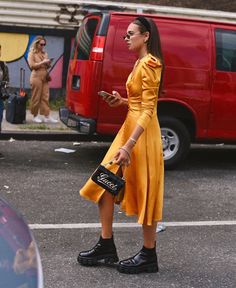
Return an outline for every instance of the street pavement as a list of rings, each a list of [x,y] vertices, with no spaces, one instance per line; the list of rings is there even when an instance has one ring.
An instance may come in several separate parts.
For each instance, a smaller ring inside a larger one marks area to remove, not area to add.
[[[78,265],[76,259],[78,252],[93,246],[99,237],[98,216],[96,205],[81,198],[78,192],[80,188],[99,163],[111,143],[103,142],[81,142],[19,141],[10,139],[0,141],[0,151],[6,158],[0,161],[0,195],[5,198],[21,212],[29,224],[34,234],[39,247],[43,265],[45,288],[85,288],[96,287],[132,288],[136,287],[185,288],[236,288],[236,251],[235,247],[236,233],[236,176],[235,172],[236,164],[236,146],[217,145],[212,147],[194,145],[186,162],[177,170],[165,172],[165,190],[163,222],[166,228],[165,232],[157,233],[157,248],[160,272],[152,274],[128,275],[121,274],[113,267],[106,267],[102,266],[89,268]],[[142,245],[141,227],[137,226],[135,217],[126,217],[117,205],[114,215],[114,235],[117,248],[120,259],[131,256],[138,251]],[[59,148],[74,149],[73,153],[55,152]]]

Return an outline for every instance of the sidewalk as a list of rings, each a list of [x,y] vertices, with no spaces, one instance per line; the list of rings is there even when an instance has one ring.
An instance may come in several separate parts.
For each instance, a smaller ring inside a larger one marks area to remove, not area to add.
[[[50,114],[53,118],[58,120],[58,123],[34,123],[33,121],[33,117],[29,110],[26,111],[26,123],[22,124],[12,124],[6,121],[5,114],[6,111],[4,109],[4,115],[2,125],[2,131],[5,132],[9,131],[10,132],[16,131],[21,132],[27,131],[28,132],[51,132],[56,131],[54,132],[73,133],[77,133],[77,132],[70,129],[61,122],[59,118],[59,114],[58,111],[51,111]]]
[[[0,140],[8,140],[12,138],[19,140],[26,140],[65,141],[101,141],[105,142],[110,141],[115,137],[107,135],[98,135],[96,134],[90,135],[78,133],[78,131],[69,128],[60,121],[59,116],[59,111],[51,111],[50,114],[53,118],[58,120],[58,123],[33,123],[33,117],[28,109],[26,112],[26,123],[22,124],[12,124],[6,121],[5,116],[5,109],[4,112],[2,124],[2,129],[0,137]]]

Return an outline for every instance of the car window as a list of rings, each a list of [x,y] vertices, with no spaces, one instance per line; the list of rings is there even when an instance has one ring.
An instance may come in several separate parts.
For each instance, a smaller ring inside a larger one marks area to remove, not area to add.
[[[90,19],[86,19],[79,30],[77,34],[76,45],[78,42],[77,51],[77,59],[84,60],[88,60],[89,58],[91,48],[93,40],[96,30],[98,22],[98,18],[88,18]]]
[[[227,71],[236,72],[236,31],[220,29],[216,29],[215,33],[216,45],[216,69],[222,71]]]

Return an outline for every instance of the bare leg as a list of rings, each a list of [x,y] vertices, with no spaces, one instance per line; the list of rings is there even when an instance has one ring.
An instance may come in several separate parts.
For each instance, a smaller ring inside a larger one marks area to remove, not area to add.
[[[81,251],[78,256],[77,261],[81,264],[86,266],[90,266],[97,265],[101,260],[102,262],[112,264],[119,261],[116,249],[113,238],[112,227],[113,219],[114,203],[112,195],[108,192],[105,192],[100,200],[98,205],[99,209],[100,219],[102,226],[102,231],[99,240],[95,246],[91,249],[85,251]]]
[[[144,246],[147,248],[154,248],[155,246],[156,238],[156,234],[157,222],[155,222],[150,226],[143,224],[143,232]]]
[[[106,191],[103,195],[99,202],[98,206],[99,208],[100,221],[102,226],[102,231],[101,235],[103,239],[111,238],[113,233],[112,232],[113,215],[114,209],[114,201],[112,195],[108,192]]]

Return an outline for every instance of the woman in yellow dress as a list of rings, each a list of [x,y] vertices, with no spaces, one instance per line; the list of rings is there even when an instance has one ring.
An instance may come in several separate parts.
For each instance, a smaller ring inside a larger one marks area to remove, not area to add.
[[[138,58],[131,73],[128,78],[126,85],[128,98],[122,98],[117,91],[112,91],[113,95],[104,97],[104,99],[110,106],[115,107],[122,105],[128,106],[128,111],[126,119],[103,160],[102,164],[109,162],[114,157],[116,165],[112,165],[110,170],[116,173],[120,172],[121,167],[126,181],[124,195],[121,205],[127,216],[136,215],[138,223],[142,224],[143,230],[143,247],[136,255],[125,260],[120,261],[118,265],[118,271],[125,273],[158,272],[158,267],[156,251],[156,232],[157,222],[162,219],[164,173],[161,134],[157,116],[157,104],[159,88],[161,84],[163,63],[159,33],[154,22],[150,19],[139,16],[127,27],[127,33],[124,37],[129,50],[137,53]],[[117,262],[118,258],[114,242],[112,229],[114,205],[115,199],[110,193],[93,182],[90,178],[83,188],[80,191],[81,196],[98,203],[101,224],[102,226],[100,240],[91,250],[80,252],[78,258],[78,262],[83,265],[95,265],[101,260],[107,263],[113,262]]]

